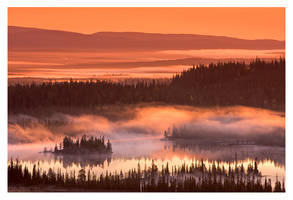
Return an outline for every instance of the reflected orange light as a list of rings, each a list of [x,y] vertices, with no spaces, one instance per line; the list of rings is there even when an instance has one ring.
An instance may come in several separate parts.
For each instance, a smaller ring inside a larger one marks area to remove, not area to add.
[[[60,160],[32,161],[19,161],[23,166],[27,166],[30,171],[32,171],[34,165],[39,166],[41,170],[48,172],[49,168],[51,168],[54,170],[58,170],[60,169],[62,173],[72,173],[75,171],[76,176],[78,175],[78,171],[82,168],[84,168],[86,172],[90,170],[96,174],[98,178],[101,174],[105,175],[107,173],[117,174],[121,171],[126,174],[129,170],[136,169],[137,171],[138,163],[142,169],[149,169],[152,165],[153,159],[149,158],[133,158],[131,159],[113,159],[109,164],[106,160],[103,165],[99,166],[89,166],[82,167],[78,164],[73,163],[73,164],[65,168],[63,166],[63,162]],[[262,162],[258,162],[258,168],[264,177],[270,178],[272,181],[272,186],[275,183],[277,174],[279,180],[285,179],[285,167],[277,165],[271,160],[266,160]],[[169,169],[171,172],[172,167],[180,167],[184,164],[191,167],[191,164],[196,162],[200,165],[201,160],[197,160],[193,158],[181,158],[174,156],[169,159],[155,159],[154,162],[157,166],[160,171],[164,165],[165,168],[168,162]],[[227,171],[230,166],[233,170],[236,166],[236,162],[229,162],[231,163],[221,161],[220,163],[215,163],[216,167],[219,165],[222,169],[222,165]],[[237,161],[237,166],[243,165],[246,171],[249,164],[253,164],[255,160],[248,159],[246,160]],[[212,167],[213,162],[208,160],[203,161],[207,168]]]

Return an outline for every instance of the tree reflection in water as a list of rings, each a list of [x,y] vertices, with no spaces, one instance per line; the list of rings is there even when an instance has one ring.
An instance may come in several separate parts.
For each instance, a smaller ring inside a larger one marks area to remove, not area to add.
[[[78,165],[83,168],[88,166],[90,167],[94,167],[98,166],[103,168],[106,160],[107,165],[109,166],[111,162],[112,157],[111,154],[95,155],[97,154],[81,155],[69,155],[63,154],[65,155],[54,155],[54,160],[59,162],[62,163],[63,167],[66,168],[71,167],[74,165]]]
[[[164,141],[164,146],[163,153],[173,155],[174,153],[178,154],[187,155],[188,157],[203,158],[208,160],[215,161],[233,162],[239,160],[255,159],[257,157],[259,162],[263,161],[268,160],[274,161],[275,165],[285,166],[285,148],[283,147],[255,145],[245,144],[240,145],[226,144],[220,144],[203,142],[199,142],[195,143],[194,141],[186,140],[174,140],[170,141]]]

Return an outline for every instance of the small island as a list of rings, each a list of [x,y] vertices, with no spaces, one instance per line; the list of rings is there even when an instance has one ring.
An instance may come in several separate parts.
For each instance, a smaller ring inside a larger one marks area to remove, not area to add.
[[[66,135],[63,140],[59,145],[59,149],[57,143],[55,146],[54,150],[48,151],[45,146],[45,149],[43,153],[47,153],[50,152],[56,154],[74,154],[83,155],[92,153],[107,154],[111,154],[112,152],[112,145],[109,139],[105,145],[105,141],[104,136],[98,138],[96,137],[90,136],[92,137],[86,137],[88,136],[84,135],[80,138],[78,138],[74,140]]]

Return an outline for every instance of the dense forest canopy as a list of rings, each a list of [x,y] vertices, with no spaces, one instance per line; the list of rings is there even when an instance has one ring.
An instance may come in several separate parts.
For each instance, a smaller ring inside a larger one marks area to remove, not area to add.
[[[13,113],[24,112],[42,107],[88,107],[111,104],[128,104],[158,102],[162,103],[188,105],[203,107],[210,106],[227,106],[240,105],[265,108],[285,111],[285,59],[281,59],[268,62],[258,59],[248,64],[238,62],[212,63],[207,66],[203,65],[194,66],[191,68],[173,76],[170,83],[164,82],[158,82],[154,79],[151,83],[142,81],[132,85],[121,82],[117,82],[93,80],[82,82],[75,81],[53,82],[38,84],[34,83],[21,85],[22,84],[8,85],[8,105],[9,113]]]

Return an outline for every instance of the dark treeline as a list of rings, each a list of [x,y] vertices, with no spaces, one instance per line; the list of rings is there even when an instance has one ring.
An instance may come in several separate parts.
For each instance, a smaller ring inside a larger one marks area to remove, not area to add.
[[[263,134],[255,134],[257,133],[250,134],[248,133],[244,135],[240,134],[231,133],[227,132],[219,134],[219,130],[215,131],[207,130],[197,130],[193,127],[189,127],[184,125],[178,127],[174,126],[164,131],[164,139],[169,140],[191,140],[195,144],[198,140],[202,144],[209,145],[207,144],[220,145],[257,145],[272,146],[276,146],[285,147],[285,134],[277,134],[280,132],[284,133],[284,129],[276,129],[270,132],[268,131],[265,138]]]
[[[18,161],[14,162],[12,160],[8,166],[8,185],[10,191],[17,191],[17,187],[26,187],[29,191],[33,186],[38,191],[103,191],[114,191],[153,192],[273,192],[285,192],[284,180],[282,183],[277,179],[273,188],[270,179],[265,178],[264,182],[261,181],[262,177],[257,167],[257,163],[249,164],[246,170],[243,165],[236,165],[234,169],[229,165],[228,170],[218,164],[214,163],[210,166],[206,166],[202,160],[201,162],[195,161],[190,166],[183,164],[179,167],[174,166],[170,169],[167,162],[166,166],[162,166],[162,170],[158,170],[157,165],[153,162],[151,167],[142,169],[138,163],[137,169],[130,170],[126,173],[108,173],[98,176],[90,170],[87,173],[83,167],[76,175],[75,171],[68,173],[62,173],[59,168],[56,172],[50,168],[48,172],[40,170],[39,166],[34,165],[31,173],[26,166],[24,168]],[[49,185],[52,189],[49,190]]]
[[[92,137],[86,138],[88,137],[84,134],[81,138],[77,138],[75,141],[71,138],[67,136],[64,137],[63,142],[59,144],[59,149],[57,144],[56,144],[53,152],[51,153],[60,154],[78,154],[99,153],[112,153],[112,145],[109,139],[106,144],[105,141],[104,136],[103,136],[99,138],[91,136]],[[47,153],[46,149],[45,147],[44,153]]]
[[[285,59],[274,60],[270,62],[267,62],[257,59],[249,64],[238,62],[230,62],[195,66],[173,77],[170,83],[153,80],[152,82],[138,82],[134,84],[128,84],[121,82],[99,81],[90,80],[85,82],[72,81],[58,82],[53,82],[38,84],[34,83],[21,85],[22,84],[8,85],[8,104],[9,112],[22,112],[41,107],[67,106],[76,107],[87,107],[110,104],[130,104],[146,102],[158,102],[170,104],[176,104],[200,106],[222,106],[241,105],[281,110],[285,110]]]

